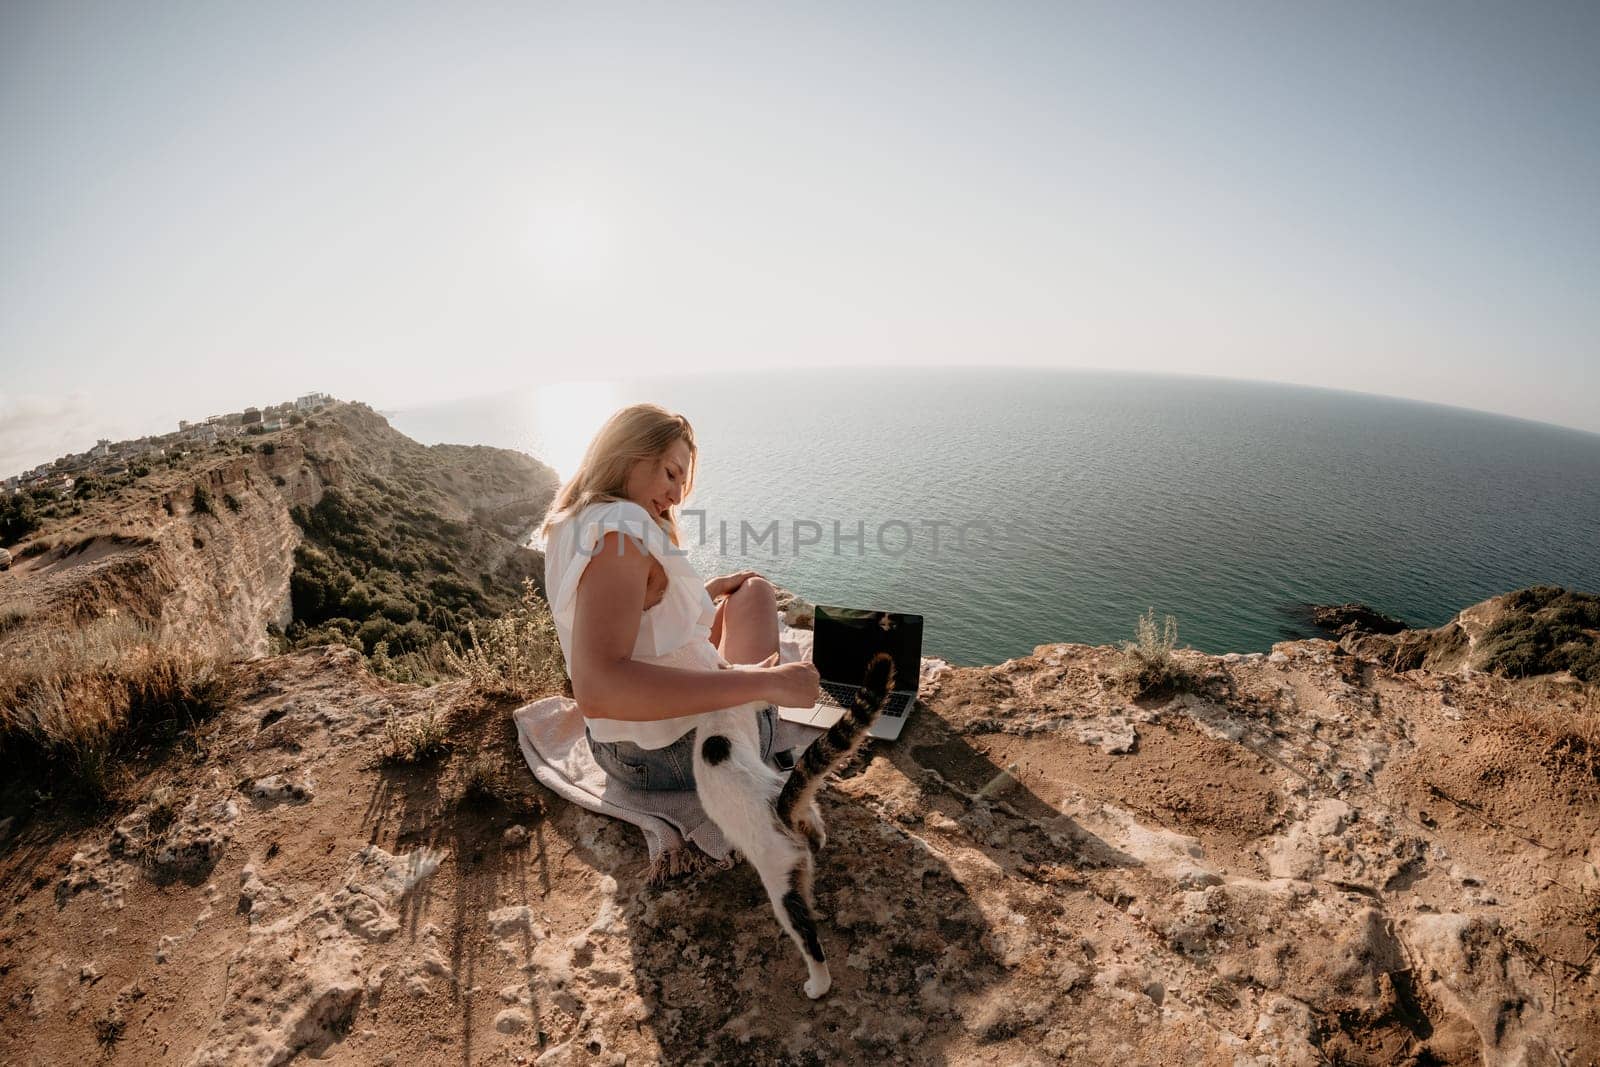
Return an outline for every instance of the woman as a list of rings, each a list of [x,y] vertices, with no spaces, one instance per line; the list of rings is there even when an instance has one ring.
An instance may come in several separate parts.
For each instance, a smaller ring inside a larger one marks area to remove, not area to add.
[[[808,706],[818,697],[818,673],[810,663],[777,664],[778,630],[774,587],[754,572],[743,571],[702,582],[680,545],[676,514],[693,485],[698,453],[689,421],[652,404],[638,404],[614,413],[592,441],[576,474],[560,489],[545,519],[546,589],[573,689],[597,763],[613,777],[641,789],[693,789],[692,754],[693,730],[704,713],[760,701],[762,758],[770,758],[778,705]]]

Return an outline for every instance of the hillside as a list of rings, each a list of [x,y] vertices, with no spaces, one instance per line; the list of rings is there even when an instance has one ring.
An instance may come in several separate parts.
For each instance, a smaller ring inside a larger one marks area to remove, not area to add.
[[[376,616],[399,628],[432,617],[384,604],[481,565],[502,598],[530,564],[511,536],[541,508],[542,468],[493,450],[421,449],[354,404],[256,452],[222,456],[151,486],[156,494],[39,534],[55,545],[0,576],[0,604],[22,604],[0,654],[37,645],[53,629],[101,625],[113,608],[190,639],[216,634],[236,657],[226,692],[174,742],[140,749],[100,809],[74,813],[43,787],[7,793],[0,819],[0,1063],[567,1063],[1338,1064],[1594,1064],[1600,1060],[1600,692],[1583,682],[1582,597],[1527,590],[1462,610],[1473,654],[1490,631],[1561,654],[1574,667],[1509,677],[1476,669],[1474,654],[1418,666],[1357,628],[1335,641],[1283,641],[1265,655],[1174,653],[1144,696],[1125,687],[1132,658],[1117,648],[1054,643],[996,666],[961,668],[925,659],[918,711],[898,742],[874,743],[822,792],[830,839],[819,860],[818,900],[836,987],[818,1003],[800,994],[803,969],[748,865],[649,886],[644,844],[632,828],[561,803],[534,782],[515,744],[511,699],[486,696],[460,678],[424,685],[396,682],[360,632]],[[335,605],[376,609],[340,642],[265,655],[267,624],[287,625],[279,645],[317,635],[294,624],[296,559],[314,550],[353,578]],[[193,511],[196,484],[241,506]],[[394,523],[387,537],[359,524]]]
[[[113,609],[150,625],[161,635],[234,655],[257,656],[271,649],[269,626],[283,632],[296,620],[322,629],[322,638],[350,640],[390,608],[392,627],[374,626],[361,638],[368,653],[376,639],[418,643],[458,633],[467,618],[492,619],[516,600],[523,579],[543,574],[539,554],[519,546],[522,537],[542,515],[557,486],[554,471],[520,453],[481,447],[420,445],[396,431],[364,404],[337,404],[300,425],[270,434],[211,445],[88,499],[9,547],[15,561],[0,577],[0,647],[50,631],[76,629]],[[418,617],[420,607],[425,630],[403,628]]]
[[[325,1055],[352,1063],[715,1062],[1100,1063],[1584,1064],[1600,1049],[1594,955],[1600,940],[1600,813],[1595,694],[1560,681],[1386,670],[1321,641],[1293,641],[1264,656],[1180,656],[1200,691],[1130,704],[1105,685],[1119,652],[1059,644],[992,668],[925,667],[924,705],[900,742],[871,749],[823,797],[831,831],[818,882],[837,988],[816,1005],[797,992],[803,972],[746,866],[662,888],[646,886],[644,846],[630,828],[557,802],[533,783],[515,747],[506,703],[482,700],[457,681],[427,689],[374,678],[351,649],[312,649],[249,664],[241,701],[202,729],[194,751],[147,775],[142,800],[113,822],[76,830],[42,821],[4,830],[0,1056],[5,1062],[262,1063]],[[440,714],[451,750],[414,766],[379,761],[388,723]],[[991,784],[1009,766],[1017,785]]]
[[[1509,677],[1526,677],[1560,672],[1583,682],[1600,684],[1600,595],[1574,592],[1551,586],[1537,586],[1504,594],[1468,607],[1438,628],[1408,629],[1357,605],[1344,605],[1366,612],[1345,625],[1340,644],[1354,654],[1404,669],[1418,667],[1436,671],[1478,670]]]

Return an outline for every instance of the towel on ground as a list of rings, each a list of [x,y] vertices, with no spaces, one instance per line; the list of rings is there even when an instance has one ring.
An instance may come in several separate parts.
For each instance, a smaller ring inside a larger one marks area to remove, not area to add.
[[[730,847],[702,809],[694,791],[641,791],[612,780],[593,758],[585,732],[583,718],[572,698],[556,695],[527,704],[513,712],[520,748],[536,779],[557,794],[589,810],[630,822],[643,831],[649,853],[651,882],[713,866],[731,867]],[[780,621],[780,663],[810,659],[812,633],[792,628]],[[778,719],[773,751],[804,747],[823,731]]]

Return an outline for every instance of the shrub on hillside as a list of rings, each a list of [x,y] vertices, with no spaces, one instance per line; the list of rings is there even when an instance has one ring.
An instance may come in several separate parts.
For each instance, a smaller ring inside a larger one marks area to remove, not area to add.
[[[290,514],[305,533],[290,580],[294,621],[287,636],[296,648],[326,639],[332,626],[343,643],[358,644],[370,658],[381,641],[394,670],[414,679],[434,677],[443,665],[445,650],[459,651],[470,636],[466,627],[473,619],[485,624],[517,605],[516,572],[468,577],[481,563],[482,543],[468,526],[440,514],[447,505],[418,472],[399,469],[392,478],[353,479],[327,489],[314,507],[295,506]]]
[[[1505,612],[1491,625],[1478,642],[1477,667],[1514,678],[1566,670],[1581,681],[1600,683],[1600,596],[1569,591],[1557,586],[1537,586],[1511,593],[1505,600]]]
[[[527,699],[562,691],[567,681],[563,657],[550,610],[534,588],[531,580],[525,580],[522,596],[515,608],[481,628],[474,622],[468,622],[469,643],[462,653],[448,656],[449,665],[484,694],[514,696]]]
[[[210,494],[204,486],[197,484],[194,489],[192,500],[192,507],[194,512],[200,514],[213,514],[213,509]]]
[[[0,498],[0,543],[10,543],[18,541],[26,537],[39,527],[41,520],[35,499],[28,493],[17,493]]]
[[[1193,680],[1172,654],[1176,644],[1178,631],[1176,617],[1167,614],[1159,628],[1152,608],[1136,620],[1135,642],[1124,642],[1120,659],[1109,675],[1114,683],[1130,691],[1137,697],[1157,695],[1193,688]]]
[[[435,758],[449,751],[448,731],[443,717],[435,712],[426,712],[406,717],[391,715],[385,722],[384,737],[379,750],[380,762],[393,765],[415,764]]]

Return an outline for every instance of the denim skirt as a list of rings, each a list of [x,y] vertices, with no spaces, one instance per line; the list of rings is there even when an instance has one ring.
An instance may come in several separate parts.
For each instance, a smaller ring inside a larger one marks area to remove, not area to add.
[[[593,739],[586,726],[589,744],[596,762],[610,777],[635,789],[654,791],[690,790],[694,788],[693,753],[697,731],[692,729],[671,744],[659,749],[644,749],[631,742],[600,742]],[[777,716],[776,706],[768,704],[758,715],[762,762],[771,762]]]

